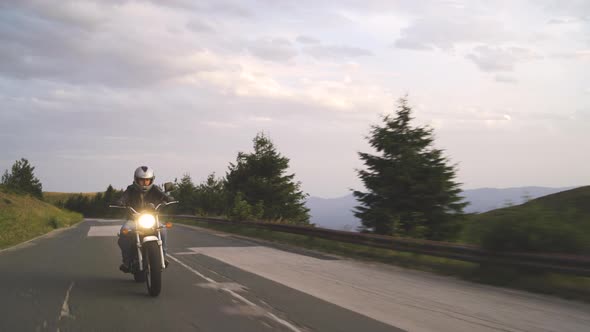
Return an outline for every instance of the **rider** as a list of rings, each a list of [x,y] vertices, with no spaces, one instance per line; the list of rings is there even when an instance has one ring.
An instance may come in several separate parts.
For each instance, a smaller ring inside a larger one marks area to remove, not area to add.
[[[122,206],[130,206],[138,211],[144,208],[151,203],[157,205],[163,202],[170,202],[174,200],[169,196],[160,190],[158,186],[154,186],[155,173],[150,167],[144,166],[139,166],[134,173],[134,181],[132,185],[128,186],[120,199],[118,200],[117,205]],[[121,250],[123,263],[119,267],[121,271],[127,273],[131,271],[131,266],[133,255],[133,251],[135,248],[135,238],[130,235],[135,229],[135,224],[131,217],[129,218],[121,228],[118,243]],[[162,243],[165,255],[166,253],[166,228],[161,230]],[[131,231],[124,234],[123,229]],[[168,265],[167,259],[165,264]]]

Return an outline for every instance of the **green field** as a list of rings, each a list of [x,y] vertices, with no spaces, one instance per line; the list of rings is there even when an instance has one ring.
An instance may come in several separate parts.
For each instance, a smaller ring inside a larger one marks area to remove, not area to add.
[[[0,191],[0,248],[5,248],[25,241],[44,234],[55,229],[72,225],[82,220],[81,214],[60,209],[48,203],[39,200],[27,195],[21,195],[6,193]]]
[[[494,210],[481,214],[468,216],[459,239],[460,242],[473,243],[490,250],[503,251],[546,252],[565,253],[586,255],[590,254],[590,185],[534,199],[522,205],[508,207]]]

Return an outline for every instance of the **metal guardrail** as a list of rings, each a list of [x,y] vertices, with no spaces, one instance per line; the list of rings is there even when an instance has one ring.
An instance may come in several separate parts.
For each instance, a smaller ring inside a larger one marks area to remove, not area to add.
[[[273,223],[246,221],[238,222],[215,218],[209,218],[186,215],[168,215],[168,217],[179,219],[187,219],[216,224],[233,225],[241,225],[282,232],[297,234],[355,244],[398,251],[409,252],[484,264],[509,266],[590,277],[590,256],[541,253],[497,252],[488,251],[474,245],[461,244],[378,235],[334,230],[315,227]]]

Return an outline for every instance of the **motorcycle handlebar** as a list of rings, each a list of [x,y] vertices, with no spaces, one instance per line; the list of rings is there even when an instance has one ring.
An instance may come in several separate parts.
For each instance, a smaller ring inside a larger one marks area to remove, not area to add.
[[[109,205],[110,208],[114,208],[129,209],[134,213],[137,214],[139,214],[135,209],[130,206],[111,205]],[[155,206],[155,211],[156,211],[162,206],[166,206],[179,203],[179,201],[170,201],[172,202],[167,202],[159,204],[156,208]]]
[[[115,208],[126,209],[130,209],[133,213],[138,214],[138,212],[130,206],[111,205],[108,206],[111,208]]]
[[[179,203],[179,201],[170,201],[172,202],[167,202],[159,204],[155,209],[156,211],[162,206],[167,206],[173,204]]]

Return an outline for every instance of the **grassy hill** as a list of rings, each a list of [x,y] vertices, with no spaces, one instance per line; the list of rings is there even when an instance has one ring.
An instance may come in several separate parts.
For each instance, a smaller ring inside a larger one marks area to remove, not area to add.
[[[38,236],[46,233],[57,228],[64,227],[74,224],[82,220],[82,216],[78,213],[68,211],[60,209],[46,202],[41,201],[30,196],[7,193],[0,191],[0,248],[8,247]]]
[[[462,241],[479,244],[488,249],[495,250],[503,250],[553,252],[584,254],[590,254],[590,185],[541,197],[520,205],[508,207],[470,216],[462,236]]]

